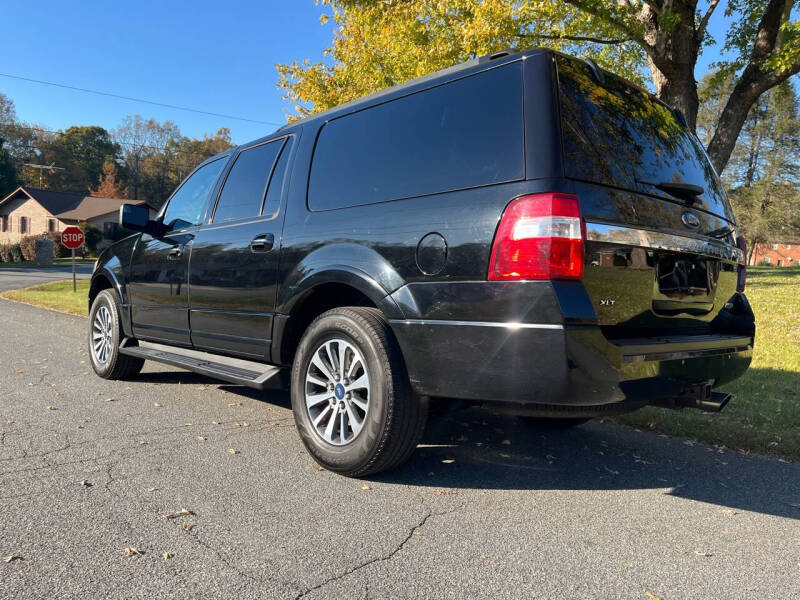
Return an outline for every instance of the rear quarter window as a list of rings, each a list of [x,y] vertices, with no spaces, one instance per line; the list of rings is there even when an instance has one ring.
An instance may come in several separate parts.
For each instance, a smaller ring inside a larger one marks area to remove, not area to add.
[[[313,156],[308,191],[308,205],[311,210],[319,211],[407,198],[522,179],[524,175],[522,73],[522,62],[515,62],[334,119],[321,128]]]

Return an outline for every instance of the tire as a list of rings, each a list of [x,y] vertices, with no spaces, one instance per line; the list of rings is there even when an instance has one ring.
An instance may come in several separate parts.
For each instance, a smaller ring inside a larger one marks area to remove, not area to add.
[[[100,292],[95,299],[91,307],[89,317],[88,348],[92,366],[96,374],[102,378],[112,380],[132,378],[142,370],[144,359],[124,355],[119,352],[119,346],[123,337],[120,314],[120,304],[116,293],[111,289],[107,289]],[[100,340],[96,336],[105,335],[107,331],[107,345],[99,351],[96,345]]]
[[[421,439],[427,418],[429,398],[416,395],[411,389],[401,352],[385,318],[377,308],[343,307],[330,310],[317,317],[305,331],[296,352],[292,370],[291,385],[292,406],[297,429],[307,450],[320,465],[331,471],[350,477],[362,477],[393,469],[408,459]],[[307,407],[307,395],[312,404]]]
[[[532,426],[553,429],[566,429],[578,426],[589,422],[592,418],[571,418],[563,417],[559,418],[522,416],[519,418],[528,425]]]

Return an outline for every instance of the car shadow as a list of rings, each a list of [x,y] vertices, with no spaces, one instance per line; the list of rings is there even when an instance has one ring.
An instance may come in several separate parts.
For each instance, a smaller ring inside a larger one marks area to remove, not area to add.
[[[392,484],[430,487],[445,490],[472,489],[522,490],[596,490],[663,489],[664,494],[708,503],[732,509],[741,509],[800,520],[800,463],[789,463],[754,455],[746,456],[724,449],[613,424],[592,422],[566,431],[532,426],[513,416],[497,415],[478,409],[455,409],[430,418],[422,441],[409,461],[397,470],[369,478],[374,481]],[[191,372],[143,372],[136,380],[155,384],[214,385],[230,393],[291,410],[290,398],[287,389],[256,390],[220,382]]]

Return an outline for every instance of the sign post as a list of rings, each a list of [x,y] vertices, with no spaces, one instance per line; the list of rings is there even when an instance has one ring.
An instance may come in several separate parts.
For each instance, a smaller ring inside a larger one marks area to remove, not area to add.
[[[73,285],[73,292],[77,292],[76,279],[75,254],[76,249],[83,245],[85,237],[83,232],[77,227],[71,226],[63,230],[61,234],[61,243],[67,248],[71,250]]]

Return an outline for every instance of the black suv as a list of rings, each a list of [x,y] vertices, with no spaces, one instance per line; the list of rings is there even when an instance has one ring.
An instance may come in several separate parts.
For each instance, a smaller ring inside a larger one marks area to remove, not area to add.
[[[720,410],[730,396],[711,390],[742,375],[750,363],[756,326],[745,294],[744,251],[725,192],[703,149],[678,111],[594,64],[542,49],[477,59],[287,125],[269,136],[206,160],[177,188],[154,221],[142,206],[122,206],[121,225],[138,233],[115,244],[100,255],[91,281],[89,347],[94,369],[103,378],[135,376],[145,360],[155,360],[247,386],[264,388],[287,373],[296,425],[308,450],[322,466],[350,476],[367,475],[397,466],[412,453],[424,429],[429,404],[452,398],[562,426],[649,405]]]

